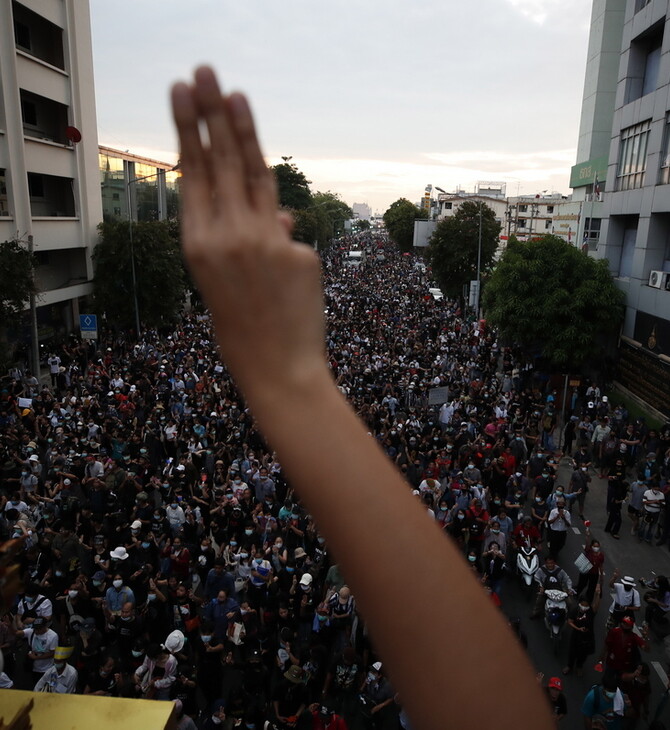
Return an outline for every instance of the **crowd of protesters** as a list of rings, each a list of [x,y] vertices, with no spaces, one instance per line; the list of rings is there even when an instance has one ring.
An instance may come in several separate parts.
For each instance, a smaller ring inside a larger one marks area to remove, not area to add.
[[[295,494],[218,357],[208,314],[193,312],[170,332],[146,333],[139,343],[112,333],[97,343],[73,340],[49,355],[50,385],[28,374],[6,384],[0,395],[0,538],[21,540],[20,564],[25,590],[0,624],[0,644],[6,660],[0,683],[5,687],[177,701],[180,730],[236,723],[244,727],[371,727],[389,730],[409,725],[356,607],[355,600],[316,525]],[[600,543],[590,537],[584,551],[590,565],[575,586],[558,562],[572,521],[583,518],[593,471],[607,479],[607,532],[618,540],[625,499],[635,537],[668,545],[670,538],[670,502],[664,501],[670,469],[670,427],[658,432],[632,421],[593,385],[571,395],[563,426],[557,392],[533,379],[533,368],[518,349],[502,348],[486,324],[466,317],[457,304],[431,295],[428,275],[412,256],[399,255],[372,234],[346,240],[323,257],[328,358],[333,377],[375,439],[447,535],[456,542],[494,601],[502,603],[518,546],[529,543],[547,552],[536,580],[539,591],[534,615],[541,615],[543,590],[558,581],[575,597],[570,612],[570,652],[564,673],[578,672],[597,648],[592,626],[604,586]],[[610,718],[644,714],[649,667],[639,662],[647,630],[634,580],[614,574],[609,588],[617,593],[601,658],[607,670],[603,684],[587,695],[582,712]],[[670,586],[664,581],[647,607],[646,622],[662,621],[670,607]],[[546,691],[559,719],[565,712],[561,679],[552,677]],[[367,250],[367,259],[348,265],[345,254],[351,244]],[[556,475],[563,459],[569,459],[572,475],[565,485]],[[360,560],[386,560],[389,556],[369,554]],[[643,637],[631,630],[638,620]]]

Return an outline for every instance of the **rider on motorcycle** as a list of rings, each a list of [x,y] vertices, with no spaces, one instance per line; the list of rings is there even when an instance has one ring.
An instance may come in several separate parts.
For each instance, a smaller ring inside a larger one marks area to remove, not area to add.
[[[543,612],[545,597],[545,591],[549,589],[554,589],[561,590],[569,595],[573,595],[572,581],[566,572],[556,564],[555,558],[549,557],[545,561],[545,565],[538,569],[534,577],[535,580],[538,584],[539,589],[534,610],[530,617],[532,619],[540,618]]]

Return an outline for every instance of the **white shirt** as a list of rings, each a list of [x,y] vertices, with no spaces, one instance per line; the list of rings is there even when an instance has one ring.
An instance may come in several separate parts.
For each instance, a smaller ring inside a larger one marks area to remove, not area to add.
[[[656,514],[660,512],[661,508],[665,501],[665,495],[659,491],[654,492],[653,490],[649,489],[644,492],[643,499],[645,501],[653,502],[653,504],[644,504],[644,507],[647,512],[652,514]]]
[[[78,677],[78,672],[74,667],[66,663],[61,674],[58,672],[55,666],[46,671],[36,684],[33,691],[37,692],[42,691],[42,688],[48,685],[53,693],[75,693]]]
[[[548,517],[549,529],[556,531],[560,531],[565,532],[571,524],[571,517],[567,506],[563,511],[563,517],[558,517],[559,513],[558,508],[552,509]],[[553,522],[554,518],[558,518]]]
[[[52,629],[48,629],[44,634],[38,634],[31,628],[24,628],[24,636],[28,641],[29,651],[36,653],[54,652],[58,645],[58,635]],[[45,672],[53,666],[54,661],[53,657],[41,658],[33,660],[33,668],[35,672]]]
[[[608,612],[613,613],[616,603],[620,606],[625,606],[640,607],[640,594],[634,587],[630,591],[626,591],[624,585],[618,582],[613,585],[612,597],[613,595],[613,601]]]

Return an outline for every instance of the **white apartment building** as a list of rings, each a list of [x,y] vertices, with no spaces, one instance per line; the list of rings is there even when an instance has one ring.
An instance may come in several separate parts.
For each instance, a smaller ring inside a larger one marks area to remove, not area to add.
[[[501,239],[505,244],[510,236],[514,236],[521,241],[525,241],[554,232],[554,217],[558,215],[561,206],[565,201],[565,197],[558,193],[547,195],[522,195],[508,198],[505,214]],[[572,234],[576,236],[576,225]],[[559,228],[560,232],[564,228]]]
[[[591,255],[606,259],[617,284],[626,294],[626,312],[619,349],[617,381],[670,418],[670,25],[669,0],[594,0],[578,157],[579,164],[573,170],[573,180],[580,167],[592,167],[581,179],[600,173],[601,159],[605,162],[606,174],[601,201],[594,201],[593,216],[602,219],[597,247],[592,245]],[[605,156],[590,161],[582,162],[589,154]]]
[[[353,203],[352,208],[353,214],[355,219],[367,220],[369,221],[372,217],[372,210],[368,204],[364,203]]]
[[[1,0],[0,5],[0,226],[0,241],[20,238],[27,246],[31,236],[37,260],[36,280],[40,293],[37,299],[37,321],[40,338],[47,338],[59,331],[68,331],[77,325],[81,299],[91,293],[93,272],[90,254],[97,239],[96,227],[102,218],[89,5],[86,0]],[[24,340],[29,336],[25,327],[21,326],[12,335]]]

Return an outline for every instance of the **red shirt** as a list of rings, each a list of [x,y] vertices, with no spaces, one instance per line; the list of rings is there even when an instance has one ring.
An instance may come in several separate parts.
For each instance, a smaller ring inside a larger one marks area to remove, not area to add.
[[[533,525],[527,528],[522,524],[518,524],[513,531],[513,536],[517,545],[525,544],[527,537],[530,542],[531,546],[536,546],[540,542],[541,536],[538,528]]]
[[[620,627],[615,627],[609,631],[605,640],[606,652],[606,666],[619,672],[628,671],[633,671],[638,662],[638,658],[636,648],[642,648],[646,645],[646,641],[632,631],[627,631]]]
[[[312,730],[348,730],[348,726],[343,718],[336,714],[332,715],[329,719],[329,723],[326,725],[320,713],[316,712],[312,712],[313,719]]]

